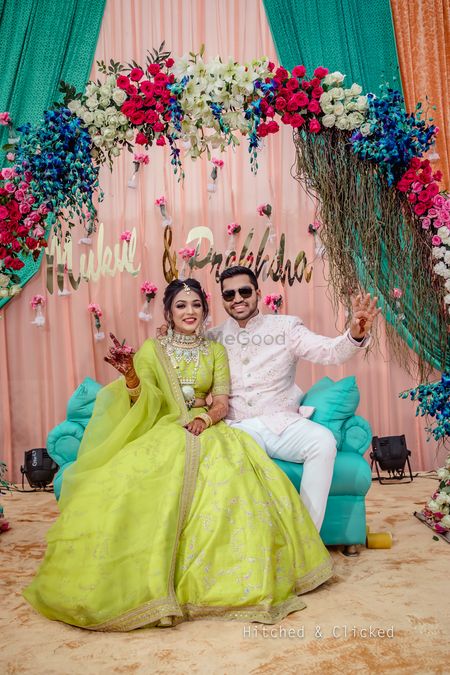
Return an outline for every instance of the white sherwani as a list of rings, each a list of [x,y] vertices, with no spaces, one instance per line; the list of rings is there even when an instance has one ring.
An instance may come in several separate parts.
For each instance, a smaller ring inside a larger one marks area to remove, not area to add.
[[[227,349],[231,374],[231,392],[229,407],[228,421],[235,422],[257,417],[275,434],[279,434],[302,416],[310,417],[312,409],[298,409],[303,392],[295,383],[296,368],[299,358],[326,365],[343,363],[359,351],[366,342],[357,342],[352,339],[348,331],[342,335],[334,338],[322,336],[311,332],[298,317],[283,315],[258,315],[249,320],[245,328],[240,328],[238,322],[231,318],[208,332],[208,337],[222,343]]]
[[[308,419],[314,410],[299,408],[302,392],[295,383],[296,367],[299,358],[322,364],[341,364],[369,343],[369,338],[359,343],[353,340],[348,332],[332,339],[309,331],[300,319],[292,316],[259,314],[249,320],[245,328],[240,328],[236,320],[230,318],[221,325],[209,331],[207,336],[222,343],[228,352],[231,375],[231,392],[227,422],[233,427],[249,433],[272,458],[304,463],[300,494],[319,532],[323,521],[333,472],[336,444],[334,437],[328,429]]]

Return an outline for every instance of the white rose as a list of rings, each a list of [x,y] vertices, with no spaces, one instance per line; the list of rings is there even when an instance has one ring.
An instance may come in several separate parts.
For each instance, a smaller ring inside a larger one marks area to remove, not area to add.
[[[428,509],[432,511],[432,512],[436,512],[440,510],[439,506],[435,500],[430,500],[427,505]]]
[[[117,88],[113,91],[112,95],[112,99],[117,106],[121,106],[124,102],[126,100],[127,96],[126,92],[121,89]]]
[[[446,528],[450,529],[450,515],[445,515],[440,522],[441,525]]]
[[[132,140],[134,137],[134,130],[131,128],[130,128],[125,131],[125,138],[128,140]]]
[[[111,155],[115,157],[117,157],[120,155],[121,151],[121,150],[119,147],[115,146],[111,148]]]
[[[334,126],[336,121],[336,116],[333,114],[327,114],[322,117],[321,121],[324,127],[330,128]]]
[[[349,121],[350,125],[350,129],[356,129],[361,126],[361,125],[364,121],[364,117],[361,113],[357,112],[351,112],[348,116]]]
[[[344,93],[344,89],[340,87],[335,87],[331,89],[330,88],[329,93],[333,99],[337,100],[344,99],[345,97]]]
[[[97,127],[94,125],[92,125],[88,127],[88,131],[91,136],[94,136],[98,131]]]
[[[321,104],[324,103],[331,103],[332,101],[332,97],[329,92],[323,92],[321,95],[319,100]]]
[[[449,279],[450,277],[450,269],[448,268],[446,268],[444,273],[442,275],[445,279]]]
[[[118,115],[110,115],[107,119],[108,125],[111,127],[115,127],[119,126],[119,119]]]
[[[341,101],[340,103],[339,101],[333,105],[333,114],[335,114],[337,118],[338,117],[344,114],[344,106]]]
[[[440,493],[436,496],[435,501],[439,506],[441,506],[447,504],[447,495],[442,493]]]
[[[20,285],[12,285],[10,289],[10,293],[12,296],[16,295],[21,292],[22,289]]]
[[[350,91],[353,96],[358,96],[361,94],[362,88],[359,84],[353,83],[351,86]]]
[[[98,90],[98,86],[94,83],[89,83],[86,88],[85,91],[85,96],[88,98],[94,96]]]
[[[102,110],[97,110],[94,115],[94,124],[98,127],[102,127],[105,123],[105,115]]]
[[[128,119],[122,112],[119,116],[119,123],[120,125],[124,125],[128,123]]]
[[[356,101],[356,109],[361,112],[367,110],[368,108],[368,103],[367,96],[358,96],[357,100]]]
[[[437,232],[441,239],[447,238],[449,235],[449,230],[446,226],[443,226],[439,227]]]
[[[335,72],[327,74],[323,80],[323,84],[327,85],[327,86],[331,85],[340,84],[342,83],[345,77],[345,75],[344,75],[338,71],[335,71]]]
[[[326,114],[334,114],[334,105],[331,103],[324,103],[326,104],[321,104],[322,111]]]
[[[450,263],[450,251],[446,249],[445,248],[446,253],[445,251],[444,257],[444,261],[449,267]]]
[[[99,135],[94,136],[92,140],[93,140],[93,144],[98,147],[100,147],[104,145],[104,140],[101,134],[97,134]]]
[[[437,475],[440,480],[447,480],[449,477],[450,479],[450,473],[446,468],[442,467],[437,470]]]
[[[109,99],[111,94],[111,90],[109,86],[105,84],[99,88],[99,93],[101,97],[106,97]]]
[[[97,108],[99,104],[98,100],[96,95],[93,95],[86,100],[86,106],[90,109],[92,110]]]
[[[444,263],[442,262],[440,262],[436,264],[433,269],[434,269],[435,273],[442,276],[446,269],[447,269]]]
[[[94,121],[95,115],[94,117],[94,113],[88,110],[87,110],[82,114],[82,118],[87,125],[91,125]]]
[[[110,141],[114,140],[114,139],[116,135],[115,130],[107,128],[102,130],[102,134],[105,140]]]
[[[116,76],[113,74],[110,75],[109,74],[106,80],[106,83],[109,87],[110,89],[114,87],[116,84]]]
[[[350,126],[348,117],[345,115],[340,115],[342,116],[337,117],[335,125],[336,127],[337,128],[341,130],[345,130],[349,129]]]
[[[100,99],[100,103],[101,107],[105,109],[105,108],[109,106],[110,102],[110,98],[108,97],[101,97]]]
[[[5,298],[5,297],[9,297],[9,291],[7,289],[3,288],[1,289],[0,290],[0,297]]]
[[[78,115],[79,112],[81,108],[81,102],[78,100],[74,100],[69,102],[67,106],[70,111]]]
[[[440,247],[433,247],[432,250],[432,254],[434,258],[438,259],[442,259],[444,256],[446,252],[446,248],[444,247],[438,246]]]

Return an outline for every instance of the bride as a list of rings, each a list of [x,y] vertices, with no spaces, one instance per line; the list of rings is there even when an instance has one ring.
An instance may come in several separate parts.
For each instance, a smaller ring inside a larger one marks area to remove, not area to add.
[[[114,339],[107,359],[123,376],[103,388],[97,396],[94,411],[83,438],[77,461],[65,471],[60,502],[60,515],[48,534],[46,556],[34,580],[24,591],[25,598],[46,617],[92,630],[126,631],[145,626],[169,626],[184,620],[209,618],[276,623],[292,612],[306,607],[299,595],[314,589],[331,576],[331,559],[292,483],[250,436],[223,423],[228,409],[229,371],[224,346],[204,339],[199,333],[208,311],[205,294],[197,280],[171,281],[164,293],[164,310],[169,329],[164,337],[146,340],[137,353]]]

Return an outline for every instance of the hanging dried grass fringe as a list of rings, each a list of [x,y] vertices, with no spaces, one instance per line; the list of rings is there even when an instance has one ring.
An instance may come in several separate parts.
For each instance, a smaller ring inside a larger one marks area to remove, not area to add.
[[[387,322],[387,336],[396,358],[403,367],[423,380],[428,377],[433,367],[444,370],[448,361],[449,345],[442,281],[432,272],[433,264],[429,236],[422,230],[401,193],[389,187],[375,165],[360,160],[351,153],[349,134],[335,129],[329,129],[317,136],[295,130],[296,164],[293,174],[319,202],[320,234],[329,261],[330,289],[335,305],[342,303],[348,307],[350,291],[361,287],[371,289],[379,296]],[[392,292],[395,287],[402,289],[402,313],[405,317],[399,318]],[[418,364],[411,356],[406,341],[418,355]]]

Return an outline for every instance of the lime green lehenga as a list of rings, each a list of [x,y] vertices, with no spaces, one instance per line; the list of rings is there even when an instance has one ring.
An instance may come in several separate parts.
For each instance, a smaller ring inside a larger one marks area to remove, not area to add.
[[[65,473],[60,502],[60,516],[48,532],[46,556],[34,580],[24,591],[25,598],[46,617],[92,630],[125,631],[145,626],[165,626],[197,618],[232,619],[273,623],[306,606],[298,596],[313,589],[330,577],[332,568],[329,555],[292,483],[250,436],[221,422],[195,437],[182,427],[200,411],[187,409],[174,368],[158,340],[147,340],[135,356],[135,366],[142,383],[142,394],[131,408],[123,377],[100,390],[94,412],[84,436],[77,461]],[[207,354],[202,354],[195,387],[197,395],[228,393],[229,374],[224,347],[210,341]]]

